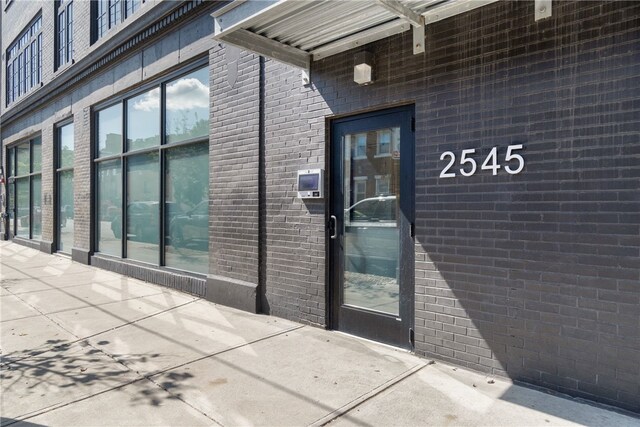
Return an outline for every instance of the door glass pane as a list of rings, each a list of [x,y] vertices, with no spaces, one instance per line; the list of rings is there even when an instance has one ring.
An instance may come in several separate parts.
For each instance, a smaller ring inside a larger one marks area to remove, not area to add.
[[[122,228],[122,215],[121,211],[122,203],[122,188],[121,163],[120,159],[98,163],[97,167],[98,187],[98,202],[97,217],[98,225],[97,230],[98,250],[103,253],[113,255],[118,257],[122,256],[121,244]]]
[[[58,250],[65,252],[70,253],[73,245],[74,222],[73,193],[73,170],[58,172],[58,201],[57,206],[59,207],[58,216]]]
[[[155,89],[128,100],[127,103],[127,150],[130,151],[159,145],[160,141],[160,88]]]
[[[41,239],[42,235],[42,197],[41,186],[42,182],[41,175],[35,175],[31,177],[32,187],[32,239]]]
[[[73,123],[60,127],[59,132],[59,151],[58,168],[70,168],[74,166],[74,127]]]
[[[29,178],[16,179],[16,193],[17,191],[16,200],[16,234],[17,236],[29,238],[30,215],[29,202],[30,185]]]
[[[373,130],[361,134],[346,135],[344,139],[344,242],[344,255],[343,304],[398,315],[399,311],[399,271],[398,267],[399,253],[399,199],[400,193],[399,154],[400,127]],[[380,145],[387,145],[392,155],[380,156]],[[385,186],[380,185],[380,177],[384,177]],[[366,144],[362,141],[366,134]],[[379,141],[382,135],[385,141]]]
[[[157,264],[159,263],[159,169],[158,152],[128,157],[127,163],[127,258]]]
[[[98,157],[102,157],[120,153],[122,148],[122,104],[117,104],[113,106],[105,109],[98,112],[97,116],[98,136]]]
[[[172,149],[167,152],[166,165],[165,216],[166,214],[165,229],[166,242],[165,251],[165,262],[167,266],[185,270],[203,273],[208,272],[208,148],[209,144],[205,143]]]
[[[209,71],[206,67],[166,84],[166,143],[172,143],[207,136],[209,132]]]

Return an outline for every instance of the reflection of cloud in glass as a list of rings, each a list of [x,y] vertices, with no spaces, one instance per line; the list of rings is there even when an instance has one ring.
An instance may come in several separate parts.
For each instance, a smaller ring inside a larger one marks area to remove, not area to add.
[[[166,86],[167,96],[167,109],[174,111],[181,110],[190,110],[196,108],[208,108],[209,88],[196,78],[185,78],[177,81],[171,84]],[[159,87],[149,92],[141,99],[135,102],[133,108],[140,111],[152,111],[156,109],[159,101],[160,93]]]
[[[157,110],[159,104],[160,92],[160,88],[155,88],[147,93],[134,103],[133,108],[135,110],[147,112]]]

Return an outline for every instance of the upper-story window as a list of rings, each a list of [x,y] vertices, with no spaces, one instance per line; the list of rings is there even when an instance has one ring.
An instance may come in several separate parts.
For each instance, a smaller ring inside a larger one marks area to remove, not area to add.
[[[7,95],[6,104],[8,105],[27,93],[33,88],[39,86],[42,80],[42,18],[39,16],[33,20],[13,43],[8,48],[6,54],[6,91]]]
[[[56,33],[56,68],[60,67],[72,61],[73,57],[73,2],[68,0],[56,0],[57,8]]]
[[[116,26],[126,19],[138,10],[144,2],[144,0],[97,0],[92,3],[93,23],[95,27],[94,32],[94,41],[98,39],[108,32],[112,28]]]

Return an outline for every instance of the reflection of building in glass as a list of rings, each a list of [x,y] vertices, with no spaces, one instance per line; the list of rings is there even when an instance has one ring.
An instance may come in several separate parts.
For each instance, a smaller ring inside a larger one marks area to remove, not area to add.
[[[352,204],[362,199],[377,196],[395,195],[399,193],[399,158],[400,128],[389,128],[346,136],[346,143],[350,146],[351,160],[350,171],[353,181],[352,198]]]

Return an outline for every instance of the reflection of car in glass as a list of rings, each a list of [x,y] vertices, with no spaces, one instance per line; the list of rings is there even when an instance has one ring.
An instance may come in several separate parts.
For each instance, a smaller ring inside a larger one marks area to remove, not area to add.
[[[159,219],[159,202],[145,201],[130,203],[127,207],[127,235],[129,239],[140,241],[149,241],[154,243],[158,243]],[[116,214],[111,223],[111,228],[116,238],[121,238],[122,222],[122,218],[120,214]]]
[[[60,227],[65,228],[67,225],[67,219],[73,219],[73,207],[70,205],[65,205],[63,206],[62,206],[59,213],[58,214],[58,222],[60,226]]]
[[[73,205],[64,205],[62,210],[63,210],[67,218],[72,219],[73,219],[74,216]]]
[[[381,196],[363,199],[354,204],[349,208],[345,210],[345,220],[350,222],[363,221],[374,222],[372,221],[391,222],[395,224],[396,218],[396,195],[392,196]]]
[[[200,250],[206,250],[208,247],[208,200],[203,200],[192,209],[182,214],[174,216],[170,222],[169,228],[170,244],[176,247],[185,247]]]
[[[399,234],[397,224],[397,196],[379,196],[361,200],[345,210],[344,220],[345,224],[345,238],[346,270],[366,274],[372,274],[389,277],[396,277],[398,264],[398,248]]]

